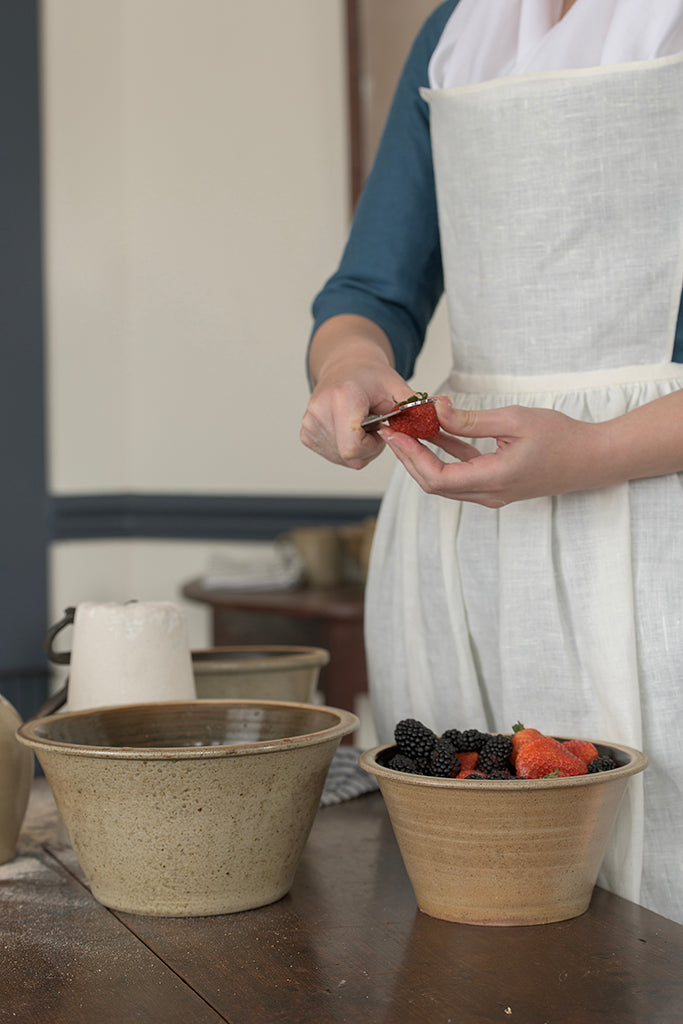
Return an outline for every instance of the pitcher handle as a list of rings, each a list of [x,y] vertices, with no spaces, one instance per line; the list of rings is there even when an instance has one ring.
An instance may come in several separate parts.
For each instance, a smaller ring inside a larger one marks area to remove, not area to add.
[[[64,616],[48,630],[44,642],[44,651],[50,661],[57,664],[70,664],[70,652],[58,652],[53,649],[53,643],[58,633],[65,627],[74,623],[76,607],[69,607],[65,609]]]

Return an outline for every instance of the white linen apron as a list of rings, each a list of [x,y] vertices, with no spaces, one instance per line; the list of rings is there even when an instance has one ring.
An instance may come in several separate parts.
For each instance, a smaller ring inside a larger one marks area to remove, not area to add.
[[[516,721],[557,734],[623,742],[645,750],[651,765],[629,788],[599,881],[608,889],[683,922],[683,733],[683,480],[679,474],[577,493],[517,502],[498,510],[426,495],[399,464],[381,507],[367,585],[366,632],[371,698],[380,741],[390,741],[396,721],[413,715],[440,732],[449,727],[510,731]],[[599,68],[532,74],[423,93],[429,104],[454,368],[438,392],[451,394],[456,408],[487,408],[516,404],[553,408],[580,420],[606,420],[683,386],[683,366],[670,362],[683,273],[683,58],[678,56]]]

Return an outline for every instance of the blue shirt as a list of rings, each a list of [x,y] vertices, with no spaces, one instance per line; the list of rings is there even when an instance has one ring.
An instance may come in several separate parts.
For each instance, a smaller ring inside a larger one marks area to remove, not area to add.
[[[427,103],[420,98],[419,88],[428,86],[428,63],[458,0],[450,0],[440,5],[428,19],[414,42],[397,87],[375,161],[357,207],[351,231],[338,270],[326,283],[313,302],[314,330],[332,316],[349,313],[364,316],[378,324],[388,336],[394,351],[397,371],[405,378],[411,377],[424,341],[426,330],[444,288]],[[672,361],[683,362],[683,316],[680,309]]]

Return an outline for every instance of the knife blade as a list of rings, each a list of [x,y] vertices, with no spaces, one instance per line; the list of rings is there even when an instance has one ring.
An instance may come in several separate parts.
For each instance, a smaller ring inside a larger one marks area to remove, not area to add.
[[[361,422],[361,427],[367,431],[372,431],[395,416],[407,410],[437,401],[435,397],[429,397],[425,399],[421,399],[401,405],[400,408],[392,410],[384,414],[379,415],[375,415],[368,417]]]

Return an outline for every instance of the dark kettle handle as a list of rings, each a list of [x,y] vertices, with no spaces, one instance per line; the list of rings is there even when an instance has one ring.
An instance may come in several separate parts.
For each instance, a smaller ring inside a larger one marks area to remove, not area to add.
[[[63,618],[61,619],[48,630],[44,642],[44,651],[50,661],[57,664],[70,664],[70,652],[58,652],[53,649],[53,643],[58,633],[65,627],[74,623],[76,607],[67,607]]]

